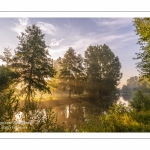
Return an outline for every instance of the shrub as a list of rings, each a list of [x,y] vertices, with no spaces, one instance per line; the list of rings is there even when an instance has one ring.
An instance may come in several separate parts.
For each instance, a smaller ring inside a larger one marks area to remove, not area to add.
[[[7,131],[9,132],[14,130],[14,115],[18,108],[18,101],[19,101],[18,97],[14,94],[14,90],[10,89],[3,91],[3,93],[0,93],[0,122],[1,122],[0,126],[0,130],[1,132],[5,132]]]
[[[122,104],[116,105],[118,104],[113,104],[109,109],[107,113],[104,113],[99,116],[99,118],[97,118],[93,116],[93,119],[89,118],[88,122],[84,123],[83,125],[79,127],[79,131],[82,132],[138,132],[146,130],[144,127],[144,124],[139,122],[135,119],[133,118],[131,114],[132,114],[132,109],[129,107],[127,107]]]
[[[150,98],[143,94],[144,93],[140,90],[136,92],[133,98],[133,101],[131,102],[131,106],[137,110],[137,111],[146,110],[144,111],[149,110],[150,110]]]

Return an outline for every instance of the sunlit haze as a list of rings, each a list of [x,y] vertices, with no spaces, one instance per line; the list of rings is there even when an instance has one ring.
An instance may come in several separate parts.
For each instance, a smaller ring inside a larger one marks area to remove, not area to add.
[[[121,71],[123,74],[119,87],[122,87],[123,84],[126,84],[127,79],[133,76],[139,76],[135,65],[137,61],[132,58],[136,57],[135,53],[139,52],[139,45],[136,44],[138,37],[135,33],[133,23],[133,18],[0,18],[0,34],[1,38],[0,43],[0,55],[3,55],[4,47],[8,47],[8,46],[12,49],[12,53],[14,53],[14,49],[18,46],[19,41],[16,37],[21,35],[21,34],[28,25],[37,24],[35,25],[39,26],[45,35],[45,39],[47,46],[50,46],[49,52],[52,58],[56,59],[59,57],[63,57],[64,53],[68,50],[69,47],[72,47],[76,52],[77,54],[81,53],[83,57],[85,51],[89,45],[101,45],[105,44],[108,45],[115,55],[118,56],[122,66]]]

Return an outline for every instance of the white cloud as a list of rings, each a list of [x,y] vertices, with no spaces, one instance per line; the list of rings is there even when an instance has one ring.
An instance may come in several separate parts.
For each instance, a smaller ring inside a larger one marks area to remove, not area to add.
[[[110,31],[110,29],[116,30],[115,29],[119,30],[118,29],[126,27],[132,24],[132,18],[108,18],[110,19],[106,18],[102,18],[104,19],[92,19],[100,28],[101,26],[100,30],[103,30],[104,28],[105,32],[107,27]]]
[[[50,43],[50,46],[53,47],[57,46],[65,39],[55,40],[57,39],[52,39]]]
[[[54,33],[55,31],[56,33],[56,28],[51,24],[42,22],[39,22],[38,21],[37,26],[41,27],[40,28],[44,33],[53,35]]]
[[[128,46],[129,42],[137,38],[136,37],[133,33],[129,32],[129,33],[112,34],[108,34],[107,32],[105,33],[94,34],[90,33],[90,36],[85,35],[79,36],[81,38],[75,39],[74,37],[74,41],[71,37],[73,37],[69,35],[65,41],[63,45],[64,47],[63,51],[58,45],[58,48],[55,48],[55,51],[61,51],[61,53],[66,51],[69,47],[72,47],[76,52],[82,54],[83,56],[85,51],[89,45],[101,45],[105,44],[109,46],[112,51],[118,51],[122,50],[125,46]],[[56,46],[57,45],[57,41],[55,41]]]
[[[21,35],[21,32],[25,32],[24,31],[29,24],[29,19],[27,18],[19,18],[17,21],[17,23],[15,23],[15,27],[14,27],[11,29],[19,35]]]
[[[17,19],[17,22],[13,23],[16,25],[10,29],[12,30],[18,34],[19,35],[21,35],[21,32],[24,32],[26,28],[26,27],[30,25],[29,19],[27,18],[21,18]],[[53,24],[41,22],[40,21],[35,25],[39,26],[42,31],[47,34],[53,35],[55,31],[56,33],[57,30],[55,29],[57,28],[52,25]]]

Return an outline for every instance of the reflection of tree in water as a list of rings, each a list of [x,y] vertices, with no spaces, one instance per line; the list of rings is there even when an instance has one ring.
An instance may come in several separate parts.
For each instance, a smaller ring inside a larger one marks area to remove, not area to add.
[[[77,103],[69,105],[66,105],[61,107],[57,110],[56,111],[58,115],[58,119],[59,123],[64,125],[66,127],[70,129],[70,131],[75,131],[75,125],[78,126],[82,123],[87,120],[89,116],[99,116],[102,112],[107,111],[107,110],[112,103],[117,101],[118,97],[112,98],[108,97],[110,98],[104,98],[98,103],[89,102]]]
[[[71,119],[71,122],[77,125],[78,124],[81,122],[83,122],[85,120],[84,111],[83,107],[79,106],[77,107],[72,107],[70,110],[69,115],[69,119]]]
[[[73,130],[74,126],[74,125],[78,125],[85,120],[85,108],[81,106],[76,106],[73,104],[69,105],[59,108],[61,109],[58,110],[54,110],[57,111],[58,120],[60,124],[62,124],[66,127],[72,128]]]
[[[104,111],[107,111],[110,106],[115,102],[117,102],[118,98],[118,96],[114,96],[112,97],[102,97],[104,98],[97,100],[99,101],[94,102],[93,100],[94,103],[92,104],[95,104],[96,107],[94,107],[95,114],[96,112],[99,113],[100,113]]]
[[[124,100],[129,101],[133,100],[132,99],[132,95],[123,94],[120,96],[122,96]]]

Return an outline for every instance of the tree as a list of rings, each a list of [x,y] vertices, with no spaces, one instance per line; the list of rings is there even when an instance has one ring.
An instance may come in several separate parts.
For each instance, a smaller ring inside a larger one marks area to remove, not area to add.
[[[139,81],[139,89],[141,90],[145,93],[150,93],[150,82],[148,78],[144,77],[140,79],[142,80]]]
[[[127,80],[127,84],[130,88],[134,89],[132,88],[138,87],[138,77],[136,75],[135,77],[131,77],[128,79]]]
[[[3,65],[4,66],[0,66],[0,121],[3,122],[13,122],[14,114],[18,107],[18,100],[19,100],[16,93],[15,94],[14,85],[15,84],[18,77],[18,74],[17,74],[8,67]],[[3,132],[7,131],[9,132],[13,130],[14,129],[12,125],[13,123],[11,125],[1,124],[0,125],[0,131]]]
[[[83,91],[79,90],[81,86],[80,84],[79,86],[79,82],[83,81],[84,79],[84,75],[83,71],[84,69],[82,63],[83,63],[83,59],[81,55],[76,56],[76,54],[73,48],[70,47],[66,52],[60,63],[61,66],[60,73],[61,84],[64,90],[68,89],[69,93],[69,97],[71,97],[71,93],[76,93],[81,94],[82,92]]]
[[[19,76],[19,74],[18,74],[11,69],[5,66],[0,66],[0,92],[2,92],[8,88],[9,88],[10,85],[15,83],[16,81],[17,83],[17,79]]]
[[[121,92],[124,93],[131,93],[131,88],[127,85],[123,85]]]
[[[133,76],[135,77],[129,77],[131,78],[127,79],[127,84],[125,85],[123,85],[122,90],[123,93],[130,93],[138,89],[138,86],[139,80],[137,76]]]
[[[86,78],[85,70],[84,65],[84,58],[80,55],[82,54],[78,54],[76,58],[77,60],[76,61],[75,76],[75,83],[74,92],[75,94],[79,94],[79,95],[83,93],[84,91],[84,89]]]
[[[131,101],[131,106],[139,111],[144,110],[150,110],[150,98],[148,96],[144,95],[142,91],[140,90],[138,90],[135,94],[133,98],[133,101]]]
[[[18,47],[17,47],[15,51],[15,55],[13,58],[12,66],[18,73],[19,71],[20,76],[18,80],[23,83],[23,90],[25,90],[27,94],[25,99],[26,105],[30,105],[31,98],[33,98],[36,89],[37,90],[46,92],[50,92],[46,79],[49,77],[53,77],[55,73],[55,72],[52,65],[52,60],[50,57],[48,50],[48,46],[46,46],[44,38],[45,35],[44,35],[39,27],[35,25],[32,25],[27,27],[24,33],[21,33],[21,36],[18,37],[19,41]]]
[[[4,56],[2,60],[7,63],[6,64],[8,67],[11,63],[12,59],[11,49],[8,47],[9,48],[4,48],[4,53],[3,51],[4,55]]]
[[[0,59],[4,62],[6,62],[7,67],[8,66],[11,64],[12,58],[11,49],[8,47],[9,48],[4,48],[4,53],[3,51],[4,55],[5,56],[0,55]]]
[[[142,62],[138,62],[137,65],[138,71],[140,72],[141,76],[148,77],[146,78],[150,79],[150,18],[134,18],[134,20],[133,20],[135,28],[135,32],[139,37],[137,44],[139,44],[141,49],[141,51],[142,52],[136,53],[137,57],[133,59],[140,59],[141,61]]]
[[[88,93],[92,100],[93,99],[100,99],[104,96],[109,96],[115,91],[118,84],[122,76],[122,73],[120,73],[121,65],[119,61],[119,58],[116,56],[114,54],[108,46],[104,44],[105,45],[89,46],[87,49],[85,53],[86,75],[87,73],[87,84],[86,88]]]

